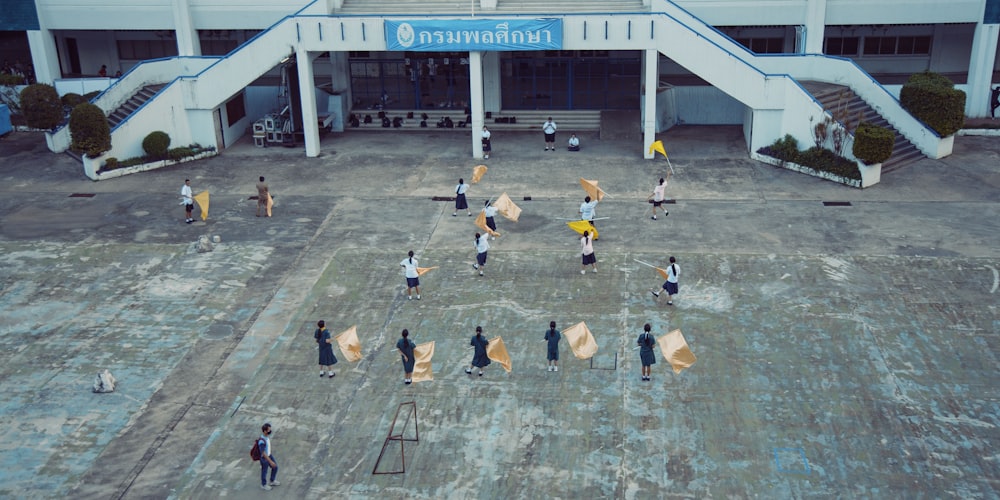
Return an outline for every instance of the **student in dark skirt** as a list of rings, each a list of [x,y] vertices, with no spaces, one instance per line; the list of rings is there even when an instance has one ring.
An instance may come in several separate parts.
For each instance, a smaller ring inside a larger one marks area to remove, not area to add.
[[[485,214],[485,223],[492,231],[496,232],[497,228],[495,220],[495,216],[499,211],[496,207],[492,206],[490,200],[486,200],[484,207],[482,210]],[[490,237],[495,240],[495,236]]]
[[[484,159],[489,159],[490,154],[492,149],[491,146],[491,133],[485,125],[482,132],[482,149],[484,153]]]
[[[476,335],[472,337],[470,343],[474,348],[474,355],[469,367],[464,371],[468,374],[471,374],[474,367],[478,367],[478,375],[483,377],[483,368],[491,364],[491,360],[487,357],[487,346],[489,341],[482,336],[482,330],[481,326],[476,326]]]
[[[410,340],[408,338],[409,333],[407,329],[403,329],[401,335],[401,339],[397,342],[396,347],[400,353],[404,371],[404,382],[407,386],[412,383],[412,374],[414,370],[415,361],[414,354],[415,344]]]
[[[456,192],[456,200],[455,211],[452,216],[457,216],[458,210],[466,209],[468,217],[472,215],[467,202],[466,193],[470,186],[469,184],[464,183],[464,179],[460,178],[456,187],[455,194]]]
[[[642,366],[642,376],[641,380],[647,381],[651,380],[651,365],[656,363],[653,347],[656,341],[650,332],[652,326],[648,323],[644,325],[644,332],[638,337],[637,341],[640,351],[640,358]]]
[[[585,274],[587,265],[591,265],[595,274],[597,272],[596,261],[596,255],[593,248],[592,241],[589,231],[584,231],[580,240],[582,248],[582,263],[581,274]]]
[[[330,333],[326,328],[325,321],[321,320],[317,324],[318,327],[314,333],[314,337],[318,345],[319,357],[319,364],[321,368],[320,377],[327,376],[332,379],[335,375],[331,367],[338,362],[333,352],[332,344],[333,340]]]
[[[548,329],[545,333],[544,340],[547,341],[547,349],[548,371],[553,372],[558,372],[558,361],[559,357],[558,346],[561,336],[560,331],[556,329],[556,322],[551,321]]]
[[[478,269],[480,277],[484,275],[484,270],[488,255],[488,249],[490,248],[487,237],[483,236],[477,232],[475,235],[475,246],[477,254],[476,257],[476,263],[473,264],[474,269]]]

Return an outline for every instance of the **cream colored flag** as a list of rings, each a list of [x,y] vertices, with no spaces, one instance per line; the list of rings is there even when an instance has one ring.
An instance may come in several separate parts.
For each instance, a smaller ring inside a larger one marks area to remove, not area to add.
[[[696,361],[695,355],[691,352],[685,339],[680,329],[675,329],[657,339],[662,355],[671,365],[675,373],[679,374],[685,369],[693,365]]]
[[[602,189],[597,186],[599,181],[593,180],[588,180],[580,177],[580,182],[581,186],[593,200],[600,201],[607,195]]]
[[[362,359],[361,349],[361,345],[357,335],[356,325],[336,335],[335,338],[341,350],[344,357],[351,362],[356,362]]]
[[[571,327],[562,331],[562,335],[566,338],[575,356],[579,359],[588,359],[594,356],[599,348],[592,334],[583,321]]]
[[[440,266],[435,266],[433,267],[417,267],[417,270],[418,276],[421,276],[432,270],[440,268],[438,267]]]
[[[663,279],[667,279],[668,278],[668,274],[666,270],[658,267],[655,268],[658,273]]]
[[[492,203],[493,206],[498,209],[499,213],[509,220],[516,222],[518,220],[521,210],[517,205],[513,203],[509,196],[505,192]]]
[[[210,199],[210,195],[208,191],[204,191],[194,196],[193,195],[193,200],[197,203],[200,209],[201,220],[205,221],[207,219],[209,211]]]
[[[495,236],[500,236],[500,233],[489,228],[486,224],[486,219],[485,212],[481,211],[474,221],[475,225],[488,234]]]
[[[498,363],[509,373],[511,372],[511,360],[502,338],[500,336],[490,340],[487,346],[487,356],[489,359]]]
[[[474,167],[472,176],[471,183],[478,183],[481,179],[488,169],[486,165],[479,165]]]
[[[429,342],[417,345],[414,349],[414,356],[415,360],[414,369],[411,379],[414,382],[429,381],[433,380],[433,374],[431,361],[434,353],[435,345],[434,341]]]

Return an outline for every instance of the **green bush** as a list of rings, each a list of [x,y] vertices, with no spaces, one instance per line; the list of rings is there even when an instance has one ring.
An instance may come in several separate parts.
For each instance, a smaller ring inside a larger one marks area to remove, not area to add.
[[[883,162],[891,157],[895,141],[895,134],[889,129],[885,128],[866,122],[862,122],[855,131],[854,136],[854,142],[852,152],[854,156],[862,161],[867,165],[870,165]]]
[[[110,157],[105,160],[105,164],[101,169],[101,171],[106,171],[113,170],[119,168],[119,163],[117,157]]]
[[[900,91],[900,104],[915,117],[937,132],[940,136],[945,137],[952,135],[962,128],[964,121],[964,111],[966,96],[964,92],[954,88],[954,84],[945,76],[934,73],[927,72],[912,75]]]
[[[85,101],[83,97],[79,94],[73,93],[67,93],[60,98],[63,105],[71,109],[77,105]]]
[[[50,130],[56,127],[64,118],[64,109],[57,92],[53,86],[45,84],[34,84],[26,87],[21,91],[20,98],[21,108],[27,125],[32,128]]]
[[[13,86],[17,85],[21,85],[25,83],[25,78],[21,76],[17,75],[10,74],[4,73],[0,73],[0,85]]]
[[[94,91],[86,93],[82,96],[85,100],[89,102],[93,100],[96,97],[101,94],[101,91]]]
[[[195,150],[190,147],[179,147],[168,150],[168,155],[169,159],[174,160],[180,160],[184,158],[193,156],[197,154]]]
[[[168,134],[162,131],[154,131],[147,135],[142,142],[143,149],[148,155],[157,159],[164,159],[166,157],[170,143],[170,138]]]
[[[811,168],[815,170],[829,172],[850,179],[861,179],[861,174],[856,162],[840,156],[830,150],[814,146],[805,151],[798,151],[797,142],[790,134],[785,137],[776,141],[771,145],[759,149],[758,153],[776,158],[785,162],[790,162]]]
[[[92,158],[97,156],[111,149],[111,141],[110,128],[106,117],[101,109],[95,105],[88,103],[82,103],[75,107],[71,112],[69,124],[71,136],[71,147],[74,151],[81,152]]]

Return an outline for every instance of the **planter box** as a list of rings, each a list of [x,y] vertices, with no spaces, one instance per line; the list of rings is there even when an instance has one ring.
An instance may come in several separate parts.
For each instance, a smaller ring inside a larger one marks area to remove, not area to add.
[[[880,182],[881,168],[882,170],[882,163],[878,163],[870,165],[865,165],[862,161],[857,164],[862,175],[861,186],[863,188],[869,187]]]
[[[88,169],[88,158],[84,156],[84,171],[86,176],[92,180],[96,181],[105,180],[131,174],[157,169],[162,167],[210,157],[218,154],[217,150],[207,150],[193,156],[184,158],[180,160],[162,160],[149,163],[119,168],[108,171],[99,171],[99,168],[102,166],[106,156],[100,158],[100,164],[96,167],[91,166],[92,170]]]
[[[50,151],[54,153],[62,153],[68,150],[71,142],[71,138],[69,132],[68,127],[63,127],[53,132],[49,131],[45,131],[46,142]]]
[[[869,185],[863,185],[864,173],[863,169],[868,167],[861,165],[862,171],[862,180],[848,178],[828,172],[815,170],[815,169],[790,162],[785,162],[776,158],[754,152],[749,156],[753,159],[764,163],[794,171],[857,188],[867,187]],[[878,175],[874,179],[871,185],[878,182]],[[878,164],[878,172],[880,177],[881,164]]]

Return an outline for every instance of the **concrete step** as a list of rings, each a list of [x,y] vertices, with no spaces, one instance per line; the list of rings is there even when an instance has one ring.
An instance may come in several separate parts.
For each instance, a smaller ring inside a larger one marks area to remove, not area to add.
[[[131,97],[124,103],[108,115],[108,121],[111,128],[115,127],[151,98],[165,86],[165,84],[159,84],[155,85],[148,85],[141,88]]]

